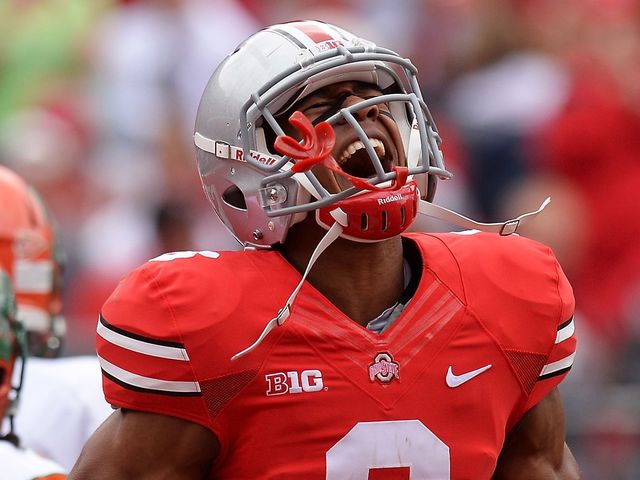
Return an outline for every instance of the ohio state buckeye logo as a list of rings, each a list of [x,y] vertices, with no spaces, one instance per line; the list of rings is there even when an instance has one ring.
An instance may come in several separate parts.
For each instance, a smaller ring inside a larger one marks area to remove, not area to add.
[[[389,383],[395,378],[400,380],[399,373],[399,364],[393,361],[391,354],[387,352],[380,352],[374,358],[374,362],[369,367],[369,376],[372,383],[377,379],[381,383]]]

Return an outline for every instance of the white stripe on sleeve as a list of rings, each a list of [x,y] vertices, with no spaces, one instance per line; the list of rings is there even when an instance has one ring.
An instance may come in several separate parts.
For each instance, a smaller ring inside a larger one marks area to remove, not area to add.
[[[142,376],[123,369],[115,365],[100,357],[98,358],[102,369],[108,374],[126,384],[145,389],[169,392],[184,393],[199,393],[201,390],[198,382],[188,381],[171,381]]]
[[[574,334],[575,328],[574,322],[572,318],[569,324],[568,324],[564,327],[562,329],[558,330],[555,342],[557,344],[569,338]]]
[[[562,359],[555,362],[550,363],[544,366],[540,374],[541,377],[547,375],[551,374],[560,370],[571,367],[573,363],[575,355],[575,351],[573,353]]]
[[[189,361],[189,357],[186,349],[174,346],[160,345],[129,337],[108,328],[98,320],[97,329],[97,333],[108,342],[127,350],[152,356],[162,358],[183,361]]]

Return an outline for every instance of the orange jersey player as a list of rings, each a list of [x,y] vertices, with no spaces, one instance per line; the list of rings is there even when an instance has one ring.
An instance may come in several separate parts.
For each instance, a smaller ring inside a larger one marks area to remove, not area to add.
[[[3,423],[4,430],[14,427],[19,436],[21,445],[53,460],[67,471],[71,469],[88,437],[112,411],[102,396],[100,382],[95,380],[100,371],[97,356],[88,355],[60,358],[63,348],[66,324],[62,311],[64,256],[53,220],[40,196],[24,179],[8,168],[0,165],[0,204],[3,208],[0,217],[0,266],[7,274],[15,291],[17,321],[24,326],[29,361],[14,373],[14,383],[22,385],[20,406],[12,415],[13,427],[6,418]]]
[[[20,439],[13,430],[13,419],[17,410],[21,392],[23,372],[26,359],[26,338],[24,326],[16,314],[16,302],[10,279],[6,272],[0,268],[0,420],[7,419],[7,428],[0,429],[0,477],[4,480],[62,480],[66,479],[65,470],[54,462],[21,445]]]

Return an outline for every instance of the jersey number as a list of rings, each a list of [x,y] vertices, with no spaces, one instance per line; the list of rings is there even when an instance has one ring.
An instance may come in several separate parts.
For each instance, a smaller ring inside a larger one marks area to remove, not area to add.
[[[355,480],[368,480],[371,469],[386,469],[404,467],[409,470],[409,480],[428,479],[446,480],[450,478],[450,463],[449,448],[434,434],[418,420],[405,420],[401,421],[363,422],[357,424],[326,453],[326,480],[350,479]],[[384,478],[383,475],[376,478]]]
[[[194,257],[197,255],[200,255],[209,258],[214,258],[214,259],[219,257],[219,253],[210,251],[179,251],[173,252],[165,253],[148,261],[161,262],[170,261],[180,259],[186,259]]]

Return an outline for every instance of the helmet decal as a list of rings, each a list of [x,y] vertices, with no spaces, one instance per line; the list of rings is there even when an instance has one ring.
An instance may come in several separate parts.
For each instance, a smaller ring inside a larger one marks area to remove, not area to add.
[[[340,29],[326,23],[315,21],[304,21],[300,22],[292,22],[271,27],[269,29],[282,35],[299,45],[300,48],[315,49],[318,51],[323,51],[331,48],[335,48],[339,45],[344,45],[349,42],[349,37],[342,33]]]

